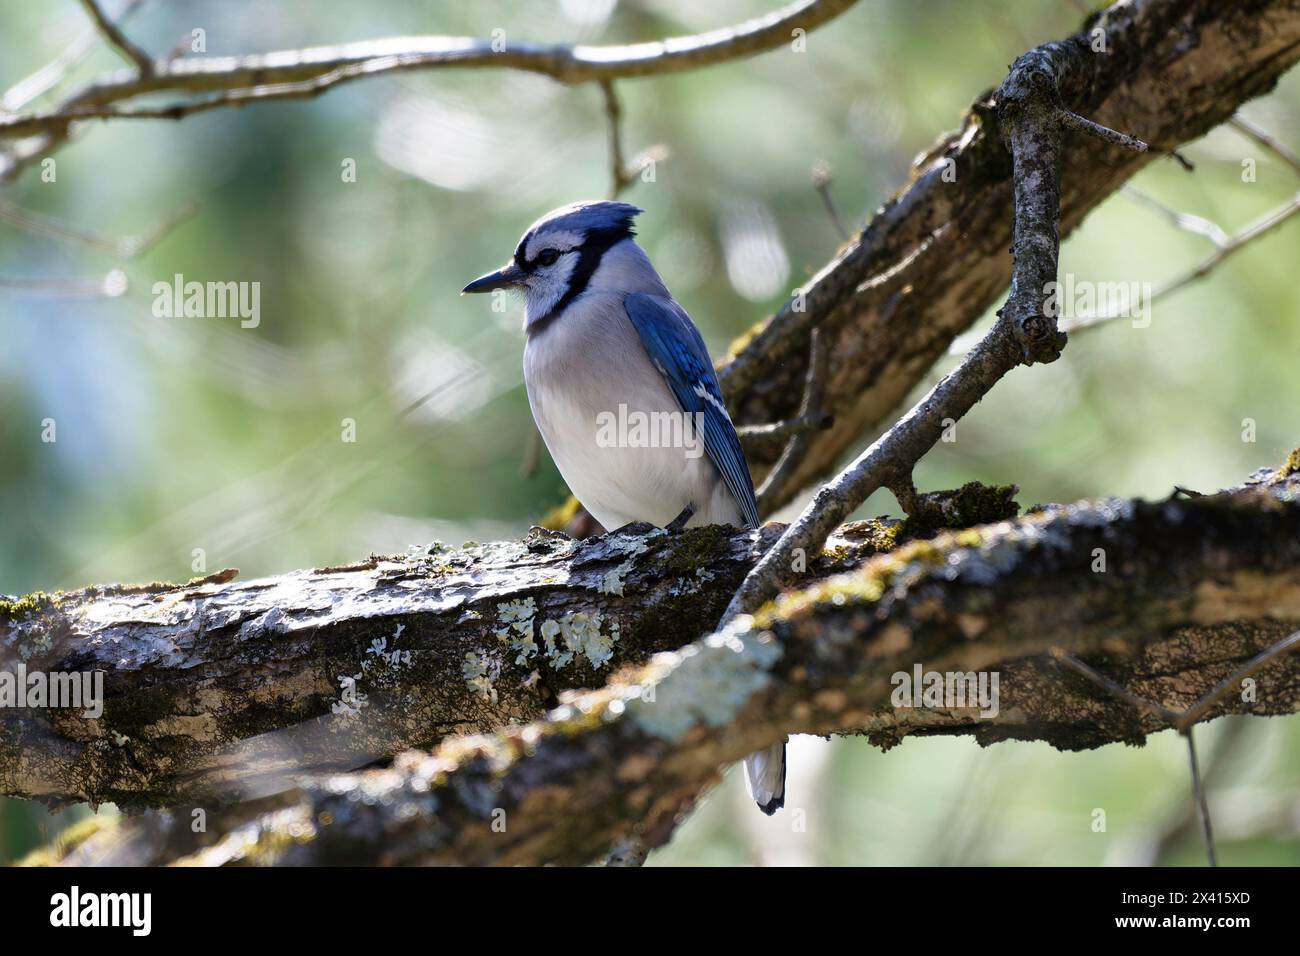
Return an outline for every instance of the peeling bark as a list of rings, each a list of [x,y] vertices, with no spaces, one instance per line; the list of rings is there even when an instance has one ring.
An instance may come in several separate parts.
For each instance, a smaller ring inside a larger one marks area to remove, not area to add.
[[[1043,655],[1052,648],[1068,651],[1140,696],[1174,709],[1184,709],[1268,645],[1300,627],[1300,473],[1261,472],[1244,486],[1213,496],[1152,502],[1112,500],[1048,508],[1011,520],[915,541],[786,596],[726,630],[622,672],[598,691],[565,693],[547,719],[445,742],[433,752],[410,751],[382,769],[307,778],[256,819],[235,820],[186,858],[192,863],[385,864],[586,863],[631,836],[650,847],[666,842],[678,820],[726,765],[790,733],[859,733],[888,748],[910,734],[968,734],[984,745],[1007,739],[1041,740],[1071,751],[1116,742],[1137,744],[1164,726],[1159,718],[1118,700]],[[895,707],[892,676],[920,665],[927,671],[1000,673],[998,714],[982,718],[974,707]],[[1254,676],[1254,694],[1230,693],[1204,714],[1284,715],[1300,711],[1300,653],[1273,659]],[[101,846],[129,845],[147,824],[126,823]],[[81,863],[95,855],[83,846]]]
[[[105,709],[100,719],[85,718],[81,709],[0,709],[0,793],[51,800],[160,805],[200,799],[247,799],[284,789],[290,775],[313,770],[349,769],[452,734],[480,732],[542,716],[562,689],[599,686],[614,669],[696,640],[715,626],[734,588],[781,528],[774,525],[758,532],[706,527],[674,535],[650,529],[581,542],[536,528],[525,540],[448,549],[436,546],[403,556],[375,557],[359,564],[231,584],[210,578],[184,586],[102,587],[37,599],[0,626],[0,672],[104,672]],[[868,539],[838,542],[838,557],[820,564],[823,573],[847,566],[893,541],[895,532],[882,526]]]

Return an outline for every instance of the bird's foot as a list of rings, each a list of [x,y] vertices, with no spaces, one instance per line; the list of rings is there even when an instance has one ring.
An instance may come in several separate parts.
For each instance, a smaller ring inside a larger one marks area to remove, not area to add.
[[[614,535],[635,536],[643,536],[658,530],[656,526],[644,521],[634,521],[612,530],[610,534]],[[683,530],[695,513],[695,504],[688,504],[675,518],[663,528],[669,532],[677,532]]]
[[[666,530],[670,532],[677,532],[683,530],[687,524],[695,514],[695,507],[693,503],[689,503],[666,527]]]
[[[656,530],[655,526],[646,521],[634,521],[614,529],[609,533],[610,535],[631,536],[643,536],[651,532]]]

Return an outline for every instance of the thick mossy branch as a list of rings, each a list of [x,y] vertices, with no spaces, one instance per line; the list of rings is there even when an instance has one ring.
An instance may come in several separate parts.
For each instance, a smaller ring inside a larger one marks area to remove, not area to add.
[[[549,719],[444,743],[432,753],[411,752],[383,769],[308,779],[275,810],[230,831],[189,858],[194,863],[581,863],[597,858],[618,840],[634,835],[650,847],[666,841],[681,814],[729,763],[789,733],[863,733],[886,747],[911,734],[971,734],[984,744],[1007,739],[1043,740],[1063,749],[1091,748],[1110,742],[1140,743],[1161,721],[1109,696],[1044,655],[1051,649],[1066,650],[1143,697],[1177,710],[1188,706],[1236,668],[1300,625],[1300,476],[1263,472],[1242,487],[1214,496],[1153,502],[1112,500],[1046,508],[1021,518],[914,542],[781,599],[723,632],[624,672],[599,691],[566,694]],[[940,672],[998,672],[1000,688],[997,715],[983,716],[975,706],[895,707],[892,676],[917,667]],[[1300,710],[1300,653],[1278,657],[1206,713],[1290,714]]]
[[[715,627],[733,590],[781,528],[775,524],[757,532],[711,527],[674,534],[649,529],[580,542],[536,528],[525,540],[448,549],[438,545],[402,556],[374,557],[355,565],[233,583],[230,570],[182,585],[107,586],[54,595],[39,594],[0,603],[0,672],[104,672],[103,716],[87,718],[81,709],[0,708],[0,793],[49,801],[113,801],[125,806],[242,800],[282,790],[296,772],[352,769],[452,734],[481,732],[543,716],[564,689],[599,686],[618,668],[694,641]],[[835,573],[908,539],[935,532],[934,525],[875,521],[849,524],[809,569],[815,577]],[[993,496],[994,505],[962,514],[967,524],[1001,517],[1005,502]]]

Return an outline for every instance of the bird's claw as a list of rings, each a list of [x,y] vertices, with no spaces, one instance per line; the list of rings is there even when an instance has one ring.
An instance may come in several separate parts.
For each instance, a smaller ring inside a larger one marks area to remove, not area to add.
[[[666,526],[666,530],[670,532],[677,532],[683,530],[687,524],[695,514],[695,509],[694,504],[689,504]]]

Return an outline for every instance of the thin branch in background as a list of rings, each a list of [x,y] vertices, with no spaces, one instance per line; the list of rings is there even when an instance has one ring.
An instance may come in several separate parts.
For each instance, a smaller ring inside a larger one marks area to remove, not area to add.
[[[1088,314],[1074,317],[1062,323],[1062,328],[1071,333],[1106,323],[1118,318],[1131,317],[1131,309],[1145,305],[1151,305],[1181,289],[1202,279],[1228,259],[1254,241],[1261,238],[1279,227],[1300,211],[1300,193],[1286,203],[1270,212],[1220,245],[1191,271],[1176,279],[1162,285],[1152,292],[1145,302],[1130,303],[1129,308],[1117,313]],[[961,343],[954,343],[954,348]]]
[[[101,35],[98,29],[92,26],[87,29],[54,59],[27,77],[12,85],[0,98],[0,110],[14,113],[59,85],[96,45]],[[117,18],[119,24],[125,21],[143,4],[144,0],[129,0]]]
[[[799,414],[779,422],[757,425],[744,425],[736,427],[737,435],[747,453],[767,457],[769,452],[778,456],[791,438],[800,433],[826,430],[832,426],[834,419],[830,414],[819,410],[814,410],[806,414]]]
[[[1093,669],[1082,661],[1059,648],[1053,648],[1049,653],[1050,657],[1089,680],[1112,695],[1139,710],[1144,711],[1160,718],[1172,727],[1183,714],[1135,694],[1117,682]]]
[[[45,131],[57,141],[66,137],[72,124],[92,120],[130,119],[178,121],[190,116],[228,107],[237,108],[254,101],[276,101],[313,98],[342,83],[365,76],[400,69],[402,56],[363,60],[305,80],[234,88],[209,96],[177,101],[157,107],[141,107],[106,105],[71,106],[44,112],[0,118],[0,138],[22,136]]]
[[[113,270],[102,276],[62,278],[10,278],[0,277],[0,293],[20,297],[66,299],[93,299],[116,298],[125,293],[129,284],[126,275],[120,270]]]
[[[1261,239],[1284,224],[1300,211],[1300,193],[1287,202],[1271,211],[1235,235],[1221,239],[1215,231],[1218,227],[1206,220],[1200,220],[1204,227],[1193,228],[1189,223],[1200,218],[1174,212],[1151,198],[1150,204],[1159,206],[1165,212],[1183,220],[1178,226],[1205,236],[1215,245],[1215,250],[1185,274],[1158,287],[1143,300],[1127,303],[1126,308],[1110,313],[1091,313],[1068,318],[1061,322],[1061,328],[1068,333],[1083,331],[1122,318],[1132,318],[1133,310],[1152,305],[1180,290],[1206,277],[1228,259],[1256,240]],[[974,336],[962,336],[954,341],[947,352],[951,355],[965,355],[972,349]],[[1150,197],[1126,186],[1125,191],[1135,193],[1145,201]]]
[[[530,420],[531,428],[520,472],[522,478],[531,479],[535,477],[539,468],[543,443],[541,434],[535,423]]]
[[[1207,854],[1209,866],[1218,867],[1216,848],[1214,842],[1212,821],[1201,776],[1192,729],[1188,727],[1183,733],[1187,743],[1189,755],[1189,765],[1192,782],[1193,798],[1198,808],[1202,829],[1202,835]]]
[[[749,389],[769,370],[783,361],[798,348],[814,328],[827,321],[846,306],[844,296],[848,296],[848,306],[865,311],[885,302],[917,278],[917,273],[933,261],[932,255],[941,248],[940,240],[952,234],[951,223],[947,222],[923,235],[909,251],[891,262],[889,266],[854,282],[851,292],[833,290],[837,278],[836,273],[847,259],[862,252],[868,239],[850,240],[851,249],[840,254],[831,264],[809,280],[762,326],[745,347],[717,372],[725,395],[733,396]]]
[[[759,514],[766,514],[774,501],[781,495],[803,458],[813,430],[800,430],[792,434],[782,454],[756,493]],[[814,328],[810,334],[808,366],[803,396],[799,412],[799,418],[809,419],[815,417],[823,400],[825,382],[829,367],[830,351],[822,340],[822,329]]]
[[[652,145],[635,156],[629,161],[624,159],[622,140],[622,108],[612,81],[604,80],[600,82],[604,99],[608,130],[611,177],[609,198],[614,199],[635,182],[637,178],[647,167],[667,159],[670,154],[668,147],[662,143]]]
[[[398,419],[402,420],[413,414],[429,402],[444,394],[447,390],[466,384],[477,374],[477,368],[467,365],[446,380],[440,383],[409,403],[398,414]]]
[[[1220,249],[1231,241],[1229,236],[1218,224],[1204,218],[1175,210],[1149,194],[1131,185],[1126,185],[1121,189],[1122,194],[1158,211],[1177,228],[1205,238]]]
[[[819,160],[812,166],[812,184],[819,194],[830,218],[842,241],[850,240],[850,235],[841,218],[830,192],[830,187],[833,177],[831,168],[825,160]]]
[[[1300,174],[1300,157],[1266,131],[1238,114],[1228,121],[1228,125],[1271,152],[1294,170]]]
[[[624,160],[621,138],[621,123],[622,115],[621,106],[612,80],[601,80],[600,85],[603,96],[608,127],[611,179],[609,198],[615,199],[636,179],[636,174],[630,171]]]
[[[1215,252],[1203,260],[1189,273],[1156,289],[1147,301],[1147,306],[1202,278],[1250,242],[1267,234],[1300,211],[1300,194],[1247,227],[1235,236],[1228,237],[1220,227],[1201,218],[1173,211],[1133,187],[1125,187],[1125,192],[1138,198],[1166,214],[1177,227],[1206,236],[1217,246]],[[1229,125],[1248,138],[1271,152],[1296,172],[1300,173],[1300,157],[1266,131],[1237,114],[1228,121]],[[1101,324],[1122,316],[1115,314],[1099,314],[1078,317],[1065,324],[1068,331],[1075,331]]]
[[[187,35],[182,35],[177,40],[171,49],[164,54],[161,61],[165,64],[169,64],[185,55],[190,49],[193,41],[191,37]]]
[[[1208,712],[1210,708],[1232,689],[1239,688],[1241,681],[1252,676],[1268,663],[1279,656],[1300,645],[1300,631],[1296,631],[1272,645],[1243,666],[1226,677],[1207,694],[1201,698],[1181,715],[1176,725],[1180,730],[1188,729]]]
[[[135,236],[111,237],[87,230],[47,215],[22,208],[0,199],[0,220],[31,233],[56,239],[78,243],[123,259],[135,259],[152,249],[176,228],[194,215],[200,206],[197,201],[190,202],[145,232]]]
[[[1239,689],[1242,681],[1256,673],[1267,664],[1300,645],[1300,631],[1296,631],[1276,642],[1225,677],[1184,711],[1176,711],[1134,693],[1110,678],[1101,674],[1072,655],[1058,648],[1051,650],[1050,656],[1112,695],[1138,709],[1159,717],[1170,727],[1185,737],[1188,745],[1193,797],[1200,816],[1203,838],[1210,866],[1217,866],[1217,854],[1213,838],[1213,828],[1193,738],[1193,728],[1230,690]]]
[[[148,78],[153,72],[153,62],[150,56],[126,36],[115,22],[104,13],[96,0],[81,0],[82,5],[108,43],[127,59],[136,65],[140,78]]]
[[[1155,836],[1144,843],[1138,853],[1126,864],[1140,866],[1152,866],[1164,859],[1171,849],[1181,842],[1199,822],[1199,804],[1180,801],[1171,810],[1171,814],[1156,830]],[[1202,784],[1207,790],[1216,785],[1228,770],[1250,723],[1245,716],[1230,716],[1226,720],[1200,773]]]
[[[150,63],[143,52],[131,55],[122,43],[114,43],[140,67],[133,77],[107,73],[66,97],[53,109],[9,116],[0,121],[0,138],[34,137],[32,144],[12,148],[0,158],[0,179],[11,179],[37,158],[47,155],[70,138],[74,124],[91,118],[179,119],[185,116],[256,101],[314,97],[335,86],[356,79],[393,72],[443,68],[489,67],[515,69],[541,74],[568,85],[679,72],[760,53],[788,44],[793,27],[810,31],[843,13],[858,0],[801,0],[771,14],[702,34],[639,44],[590,47],[514,42],[502,51],[493,41],[452,37],[402,37],[234,57],[187,57]],[[137,97],[164,92],[182,93],[189,97],[159,108],[118,106]],[[99,8],[83,0],[94,17]]]

